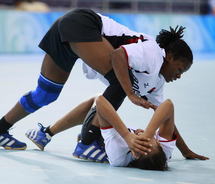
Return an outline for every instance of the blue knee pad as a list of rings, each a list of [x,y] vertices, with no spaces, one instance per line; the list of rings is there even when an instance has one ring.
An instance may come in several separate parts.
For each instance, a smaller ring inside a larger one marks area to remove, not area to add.
[[[36,89],[37,90],[31,91],[22,97],[19,102],[23,107],[25,110],[25,111],[30,113],[34,112],[40,108],[44,106],[49,104],[57,99],[64,85],[62,84],[58,84],[51,81],[44,77],[41,74],[38,80],[38,85]]]

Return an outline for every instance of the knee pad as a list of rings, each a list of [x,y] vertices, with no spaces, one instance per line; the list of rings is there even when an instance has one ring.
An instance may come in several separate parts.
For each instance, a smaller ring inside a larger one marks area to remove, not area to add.
[[[31,91],[22,97],[21,98],[19,101],[19,102],[23,107],[25,110],[25,111],[30,113],[34,112],[40,108],[44,106],[49,104],[57,99],[64,85],[65,84],[58,84],[53,82],[41,75],[40,76],[38,80],[38,84],[37,88],[33,91]]]
[[[117,84],[110,84],[106,89],[103,94],[104,97],[111,103],[115,110],[118,110],[119,106],[120,107],[124,100],[126,96],[125,92],[124,91],[119,83],[115,83]]]
[[[82,129],[81,130],[81,134],[85,134],[85,132],[88,132],[89,128],[90,126],[91,128],[93,118],[95,117],[96,113],[96,107],[94,107],[90,109],[85,118],[83,122]]]
[[[96,107],[92,107],[86,116],[85,120],[84,120],[81,132],[81,142],[84,144],[88,145],[92,143],[93,141],[97,140],[101,146],[103,143],[103,139],[101,133],[100,128],[93,125],[92,126],[92,121],[96,113]]]

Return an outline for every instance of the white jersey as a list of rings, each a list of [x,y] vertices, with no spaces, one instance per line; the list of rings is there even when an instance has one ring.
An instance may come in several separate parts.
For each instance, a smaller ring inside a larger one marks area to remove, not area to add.
[[[115,166],[122,166],[126,167],[131,162],[135,159],[132,155],[127,144],[124,140],[114,128],[110,128],[106,129],[101,129],[101,132],[104,139],[105,146],[105,150],[107,154],[109,161],[110,165]],[[176,146],[176,139],[170,140],[168,140],[159,136],[158,133],[158,131],[154,137],[159,141],[162,148],[167,158],[167,162],[171,158],[173,151]]]
[[[164,51],[159,47],[155,41],[150,40],[148,41],[134,43],[122,46],[126,53],[128,61],[128,65],[132,72],[134,81],[133,85],[133,89],[138,96],[145,96],[152,104],[156,105],[160,105],[164,101],[163,94],[163,88],[165,81],[164,77],[159,73],[163,62],[163,58],[165,55]],[[100,79],[105,85],[109,85],[109,82],[100,74],[94,70],[84,63],[83,64],[83,71],[85,75],[88,79]]]
[[[141,96],[145,96],[152,104],[157,105],[163,102],[163,86],[165,81],[162,75],[159,74],[163,61],[165,54],[164,50],[159,47],[156,41],[152,37],[148,35],[143,33],[139,33],[131,30],[125,26],[118,23],[112,19],[108,17],[98,14],[101,18],[103,25],[101,34],[109,41],[114,48],[123,47],[127,55],[128,65],[132,72],[134,81],[133,89],[137,95]],[[100,79],[104,84],[109,85],[109,82],[100,74],[91,68],[83,62],[83,71],[85,75],[88,79]]]
[[[135,37],[140,39],[142,37],[144,39],[150,40],[154,40],[154,38],[147,34],[136,32],[121,24],[110,18],[106,16],[100,15],[102,14],[96,13],[101,17],[102,23],[102,30],[101,34],[105,37],[107,37],[107,39],[112,36],[113,37],[121,39],[125,39],[125,37],[127,37],[129,41],[128,43],[136,42],[135,39]],[[111,40],[107,40],[110,41],[111,43]]]
[[[134,81],[133,88],[133,89],[138,96],[143,96],[147,97],[148,100],[155,105],[159,105],[164,101],[163,96],[163,88],[165,81],[164,77],[160,74],[160,70],[163,63],[163,57],[165,57],[165,53],[163,49],[160,48],[156,42],[152,40],[142,42],[134,43],[122,46],[124,49],[126,53],[129,67],[131,69],[133,76]]]

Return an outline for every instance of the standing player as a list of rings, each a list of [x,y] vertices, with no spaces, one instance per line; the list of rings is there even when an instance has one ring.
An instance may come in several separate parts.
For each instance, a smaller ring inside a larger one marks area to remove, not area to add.
[[[135,104],[148,108],[156,108],[153,104],[140,96],[137,92],[136,87],[133,91],[132,83],[135,79],[132,74],[129,78],[129,70],[125,52],[122,48],[115,49],[122,45],[131,44],[141,50],[141,57],[136,59],[140,61],[138,65],[134,66],[133,69],[137,68],[137,72],[151,75],[150,80],[154,78],[152,84],[160,88],[150,88],[155,92],[163,86],[164,81],[170,82],[172,80],[180,78],[181,74],[190,68],[193,59],[192,52],[187,44],[182,39],[183,28],[172,30],[167,34],[165,38],[158,40],[158,44],[150,36],[132,31],[109,18],[101,15],[89,10],[78,9],[67,13],[56,21],[44,37],[39,45],[46,53],[42,64],[41,71],[36,89],[21,97],[15,105],[0,121],[0,145],[6,149],[26,149],[26,144],[19,141],[8,133],[9,128],[18,121],[42,107],[49,104],[57,99],[77,59],[80,58],[88,65],[107,79],[110,84],[102,95],[112,104],[115,109],[118,109],[126,96]],[[127,49],[127,53],[131,54],[130,51],[135,52],[135,49]],[[148,83],[146,83],[146,87],[149,88]],[[128,58],[133,57],[128,54]],[[161,66],[157,67],[153,68],[155,66]],[[156,73],[159,75],[154,75]]]

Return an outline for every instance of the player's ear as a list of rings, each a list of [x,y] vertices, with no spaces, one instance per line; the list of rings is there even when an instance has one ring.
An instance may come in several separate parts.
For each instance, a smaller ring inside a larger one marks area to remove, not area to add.
[[[169,63],[173,60],[173,55],[171,53],[167,53],[165,59],[164,57],[164,62]]]

